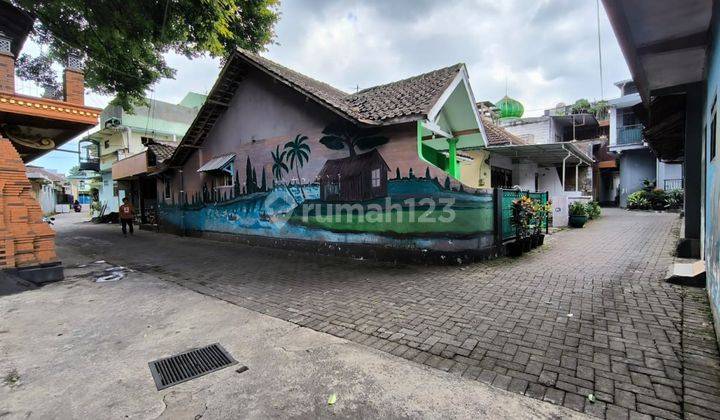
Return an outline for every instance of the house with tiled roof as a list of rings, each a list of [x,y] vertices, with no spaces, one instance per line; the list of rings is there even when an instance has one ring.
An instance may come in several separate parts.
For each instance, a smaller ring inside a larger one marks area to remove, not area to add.
[[[68,204],[67,194],[69,193],[69,186],[65,177],[63,174],[41,167],[33,165],[26,165],[27,175],[30,182],[32,195],[37,200],[44,215],[49,215],[55,213],[57,204]]]
[[[392,82],[348,93],[250,52],[238,49],[227,61],[216,82],[179,145],[156,172],[160,229],[219,238],[228,237],[262,245],[304,247],[320,252],[369,253],[375,256],[387,253],[456,255],[460,258],[496,255],[503,251],[495,230],[495,199],[491,189],[486,147],[493,145],[517,144],[521,141],[483,118],[477,108],[465,64],[460,63]],[[352,215],[337,214],[345,206],[353,210]]]

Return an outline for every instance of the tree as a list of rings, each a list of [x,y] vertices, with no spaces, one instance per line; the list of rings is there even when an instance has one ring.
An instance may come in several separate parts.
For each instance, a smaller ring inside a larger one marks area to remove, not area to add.
[[[429,167],[426,167],[425,175],[425,179],[430,180],[431,180],[431,177]]]
[[[284,147],[286,157],[290,164],[290,170],[295,169],[298,179],[301,184],[301,181],[299,170],[309,159],[310,147],[304,142],[308,140],[308,137],[300,134],[298,134],[293,141],[287,142]]]
[[[356,156],[356,149],[363,151],[377,147],[388,142],[388,138],[378,134],[378,129],[360,129],[355,125],[348,123],[334,123],[327,126],[322,132],[324,136],[319,141],[331,150],[341,150],[347,147],[350,157]]]
[[[590,102],[586,99],[582,98],[583,99],[579,99],[572,105],[571,110],[573,114],[589,113],[591,106]]]
[[[285,151],[280,151],[278,144],[276,147],[276,151],[274,152],[271,151],[271,155],[273,162],[272,172],[275,180],[282,181],[283,173],[289,172],[289,167],[284,163],[285,157]]]
[[[63,62],[70,53],[80,53],[84,59],[85,82],[89,88],[101,94],[116,95],[115,103],[130,111],[133,104],[144,104],[144,92],[160,78],[172,78],[176,71],[166,63],[163,53],[174,52],[193,59],[206,53],[214,57],[227,58],[238,46],[257,53],[274,40],[274,26],[279,16],[277,9],[278,0],[167,0],[163,1],[127,0],[120,2],[64,0],[43,1],[29,0],[11,0],[14,5],[36,17],[34,40],[47,47],[36,61],[20,56],[18,73],[37,81],[42,86],[47,80],[47,62]]]
[[[267,191],[266,176],[265,168],[263,165],[261,177],[261,182],[260,191],[264,191],[263,192]]]
[[[68,170],[68,176],[76,176],[81,174],[80,168],[79,165],[75,165]]]

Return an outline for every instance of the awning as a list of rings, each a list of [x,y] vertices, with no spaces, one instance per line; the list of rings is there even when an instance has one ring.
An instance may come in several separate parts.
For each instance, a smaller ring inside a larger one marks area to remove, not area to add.
[[[221,170],[227,165],[235,158],[235,153],[231,154],[228,154],[212,158],[211,160],[207,162],[198,169],[197,172],[205,172]]]
[[[568,165],[575,165],[579,164],[592,165],[595,160],[579,149],[578,146],[589,145],[589,142],[556,142],[558,143],[538,144],[516,145],[494,146],[486,148],[491,153],[518,159],[526,159],[534,162],[541,166],[555,166],[564,162]]]

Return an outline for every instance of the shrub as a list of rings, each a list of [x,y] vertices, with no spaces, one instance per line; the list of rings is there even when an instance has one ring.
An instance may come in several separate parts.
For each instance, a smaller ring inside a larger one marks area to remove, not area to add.
[[[647,197],[647,193],[644,189],[636,192],[629,195],[627,199],[627,206],[629,209],[633,209],[646,210],[651,208],[651,204]]]
[[[575,201],[570,204],[569,209],[569,214],[572,216],[587,216],[587,210],[586,205],[579,201]]]
[[[591,201],[586,204],[586,209],[588,216],[589,219],[597,219],[601,214],[601,209],[599,203],[596,201]]]
[[[654,189],[646,193],[646,197],[649,202],[652,209],[657,210],[661,210],[666,208],[667,202],[667,195],[665,191],[661,189]]]
[[[683,207],[684,201],[684,189],[675,189],[667,192],[667,208],[674,209],[678,209]]]

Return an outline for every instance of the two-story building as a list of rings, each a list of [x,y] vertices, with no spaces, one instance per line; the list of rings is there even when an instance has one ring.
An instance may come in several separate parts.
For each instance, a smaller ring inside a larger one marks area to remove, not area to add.
[[[642,102],[636,86],[632,80],[625,80],[614,84],[619,88],[621,97],[608,101],[610,121],[609,150],[618,154],[618,164],[616,170],[606,174],[601,190],[607,196],[617,197],[620,206],[625,207],[629,195],[643,188],[645,180],[655,184],[656,188],[670,190],[683,188],[682,163],[674,161],[660,161],[644,141],[643,132],[643,126],[633,110],[635,106]],[[612,187],[606,183],[612,182]]]
[[[129,112],[116,105],[108,105],[100,115],[101,127],[99,131],[93,133],[81,142],[81,168],[94,170],[100,173],[102,180],[99,190],[99,201],[105,209],[105,214],[117,212],[122,199],[126,194],[118,186],[117,180],[112,177],[112,164],[146,151],[148,141],[153,140],[172,143],[178,143],[183,137],[205,99],[206,96],[190,91],[177,105],[157,100],[147,99],[148,106],[138,106]],[[83,159],[94,164],[84,164]]]

